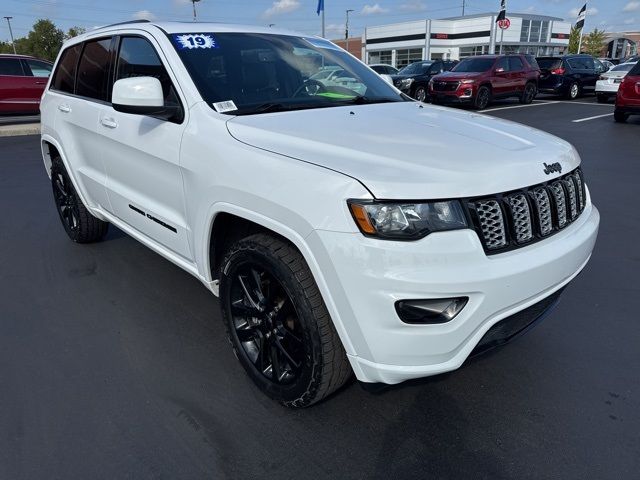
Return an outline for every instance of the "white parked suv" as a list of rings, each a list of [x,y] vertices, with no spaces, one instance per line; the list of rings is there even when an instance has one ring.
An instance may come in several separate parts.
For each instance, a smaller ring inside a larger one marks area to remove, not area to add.
[[[594,246],[600,221],[581,172],[579,155],[571,145],[543,132],[487,116],[421,104],[401,94],[361,62],[326,40],[268,28],[212,24],[136,22],[105,27],[70,40],[63,48],[42,100],[42,152],[63,227],[72,240],[81,243],[103,239],[109,222],[198,278],[219,298],[227,333],[237,357],[255,383],[269,396],[291,407],[309,406],[338,389],[354,374],[360,382],[393,384],[457,369],[472,354],[502,343],[529,327],[553,306],[561,291],[585,267]],[[316,72],[333,65],[347,71],[357,89],[311,79]]]

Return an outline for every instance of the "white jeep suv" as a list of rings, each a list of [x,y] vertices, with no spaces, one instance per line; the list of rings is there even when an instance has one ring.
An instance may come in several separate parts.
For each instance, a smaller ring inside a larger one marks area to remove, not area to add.
[[[105,27],[72,39],[63,47],[42,100],[42,150],[62,224],[72,240],[81,243],[101,240],[111,223],[193,275],[218,296],[229,339],[245,371],[266,394],[288,406],[308,406],[335,391],[354,374],[360,382],[392,384],[456,369],[472,354],[503,343],[530,326],[553,306],[561,291],[588,262],[596,239],[600,215],[589,199],[576,150],[566,142],[534,129],[478,114],[425,105],[405,97],[358,60],[324,39],[264,28],[212,24],[135,22]],[[333,67],[343,70],[350,81],[341,86],[312,78],[317,72]]]

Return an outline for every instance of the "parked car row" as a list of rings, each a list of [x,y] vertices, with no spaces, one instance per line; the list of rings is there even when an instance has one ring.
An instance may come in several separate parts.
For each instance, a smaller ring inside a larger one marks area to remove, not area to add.
[[[0,54],[0,114],[29,113],[38,112],[40,100],[53,67],[51,63],[28,56]]]

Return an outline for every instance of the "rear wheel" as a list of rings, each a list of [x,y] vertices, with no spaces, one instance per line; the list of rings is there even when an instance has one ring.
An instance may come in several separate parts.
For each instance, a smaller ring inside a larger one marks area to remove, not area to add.
[[[93,216],[85,206],[79,196],[73,185],[60,157],[56,157],[52,159],[51,178],[54,199],[57,210],[64,228],[71,240],[78,243],[89,243],[101,240],[106,234],[108,230],[109,224]]]
[[[570,100],[574,100],[578,98],[580,94],[580,86],[577,82],[573,82],[570,86],[567,92],[566,97]]]
[[[486,86],[481,86],[478,90],[474,102],[474,108],[478,110],[482,110],[486,108],[490,104],[491,100],[491,93],[490,89]]]
[[[423,102],[426,100],[427,94],[425,87],[421,86],[417,87],[414,93],[413,98],[421,102]]]
[[[614,118],[616,122],[621,123],[626,123],[629,117],[629,115],[622,112],[617,111],[615,112],[614,113]]]
[[[229,340],[241,364],[257,386],[268,396],[289,407],[303,407],[316,403],[342,386],[351,377],[351,369],[344,350],[313,277],[303,257],[294,247],[275,237],[264,234],[256,234],[241,240],[231,247],[223,260],[220,278],[220,297]]]
[[[525,104],[531,104],[533,101],[537,93],[536,85],[532,83],[528,83],[525,88],[520,98],[520,103]]]

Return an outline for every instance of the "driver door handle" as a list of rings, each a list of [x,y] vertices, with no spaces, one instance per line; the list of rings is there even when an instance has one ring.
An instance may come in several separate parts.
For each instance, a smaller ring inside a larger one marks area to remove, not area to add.
[[[59,104],[58,107],[59,111],[66,113],[70,113],[71,111],[71,107],[65,104]]]
[[[101,119],[101,124],[106,127],[109,128],[114,129],[118,127],[118,123],[112,118],[106,117]]]

